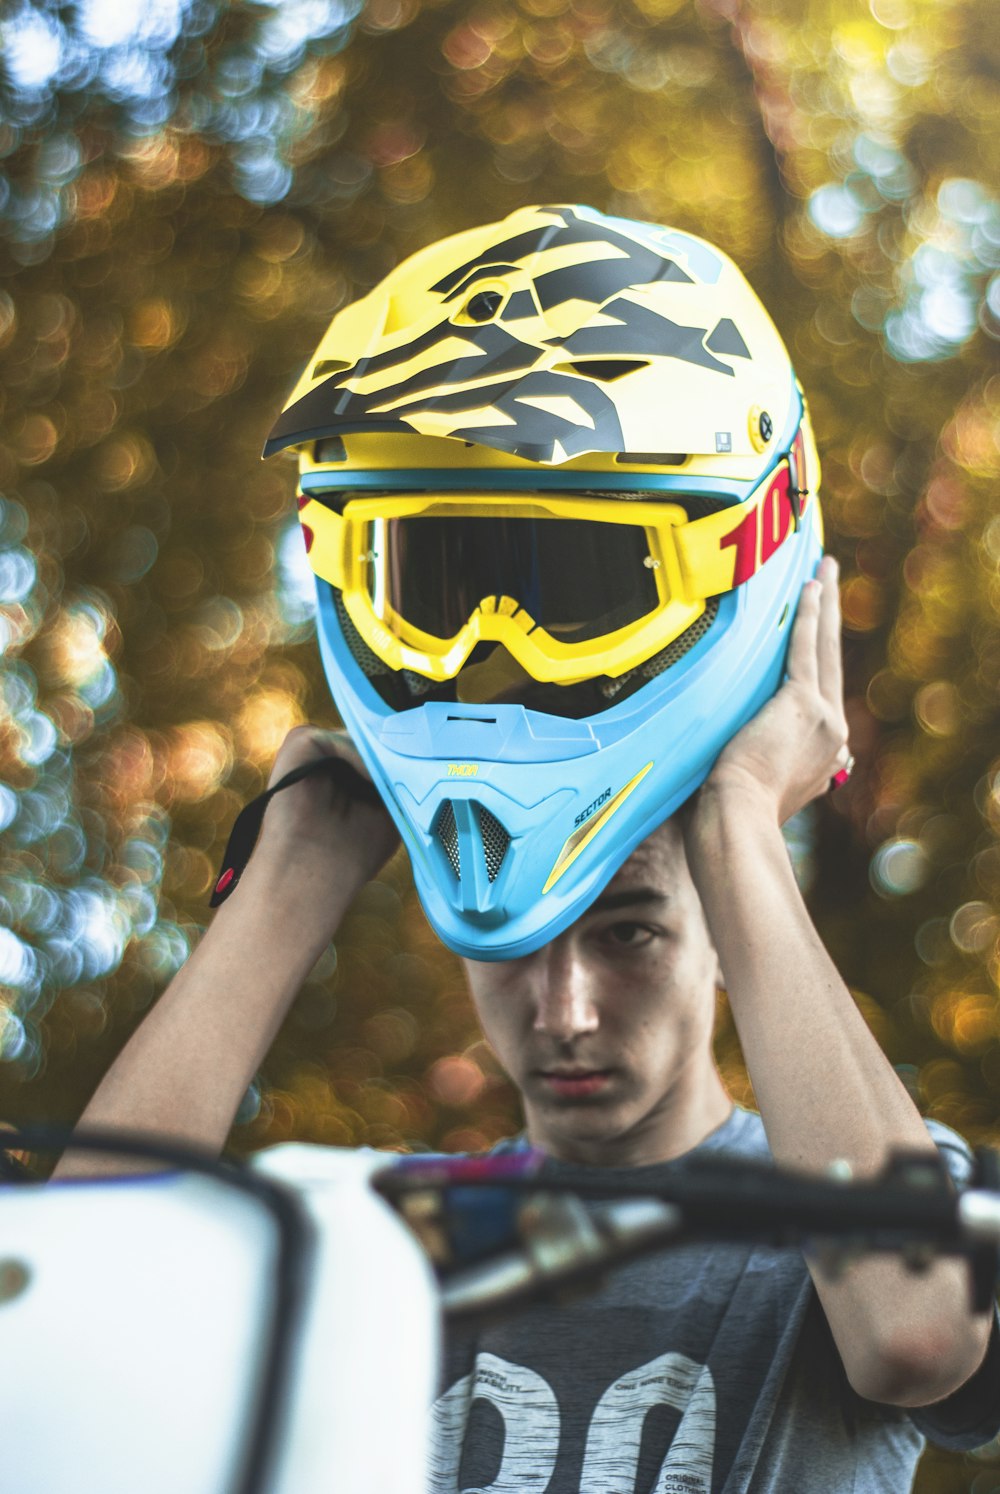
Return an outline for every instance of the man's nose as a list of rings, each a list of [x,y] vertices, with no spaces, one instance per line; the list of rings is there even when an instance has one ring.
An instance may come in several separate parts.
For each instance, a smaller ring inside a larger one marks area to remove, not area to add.
[[[561,950],[554,945],[550,947],[549,958],[540,974],[541,978],[536,988],[534,1030],[562,1041],[568,1041],[596,1030],[599,1024],[599,1014],[592,976],[585,964],[570,950]]]

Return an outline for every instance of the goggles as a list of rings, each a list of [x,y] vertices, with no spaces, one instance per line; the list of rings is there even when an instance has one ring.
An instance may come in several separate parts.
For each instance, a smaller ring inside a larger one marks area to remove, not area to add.
[[[665,648],[700,618],[707,601],[749,580],[799,526],[808,504],[801,432],[790,450],[744,501],[689,521],[682,500],[605,498],[564,492],[426,492],[354,498],[341,493],[302,493],[300,514],[312,570],[341,592],[345,608],[363,641],[392,670],[411,670],[439,683],[456,677],[479,644],[501,644],[527,674],[537,681],[568,685],[599,676],[619,676]]]

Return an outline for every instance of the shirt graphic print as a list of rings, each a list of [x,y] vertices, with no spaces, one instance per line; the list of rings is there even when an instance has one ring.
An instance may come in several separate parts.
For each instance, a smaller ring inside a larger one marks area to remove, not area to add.
[[[666,1353],[613,1382],[596,1405],[586,1437],[581,1488],[596,1491],[632,1490],[635,1486],[642,1437],[648,1414],[657,1405],[671,1406],[682,1416],[654,1487],[656,1494],[711,1494],[715,1425],[715,1393],[710,1370],[678,1354]],[[527,1490],[548,1488],[557,1463],[561,1427],[558,1403],[549,1384],[532,1370],[486,1353],[478,1355],[474,1373],[464,1376],[435,1404],[435,1455],[431,1465],[430,1494],[457,1494],[460,1444],[457,1435],[466,1420],[472,1400],[490,1402],[503,1424],[501,1464],[491,1483],[477,1485],[478,1494],[521,1494]]]

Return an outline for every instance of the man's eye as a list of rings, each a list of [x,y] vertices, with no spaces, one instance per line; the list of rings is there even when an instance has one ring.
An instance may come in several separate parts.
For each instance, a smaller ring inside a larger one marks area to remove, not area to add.
[[[655,936],[654,931],[647,926],[631,922],[622,921],[609,926],[605,931],[605,937],[613,944],[624,947],[637,948],[650,943]]]

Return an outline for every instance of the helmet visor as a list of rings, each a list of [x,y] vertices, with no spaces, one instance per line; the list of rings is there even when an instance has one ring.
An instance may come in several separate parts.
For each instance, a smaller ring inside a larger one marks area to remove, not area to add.
[[[375,521],[370,528],[368,591],[376,617],[395,633],[399,622],[430,638],[445,640],[455,637],[477,610],[501,610],[512,616],[523,610],[530,629],[538,627],[564,644],[587,643],[638,622],[657,608],[659,597],[647,531],[641,526],[558,518],[412,516]]]

